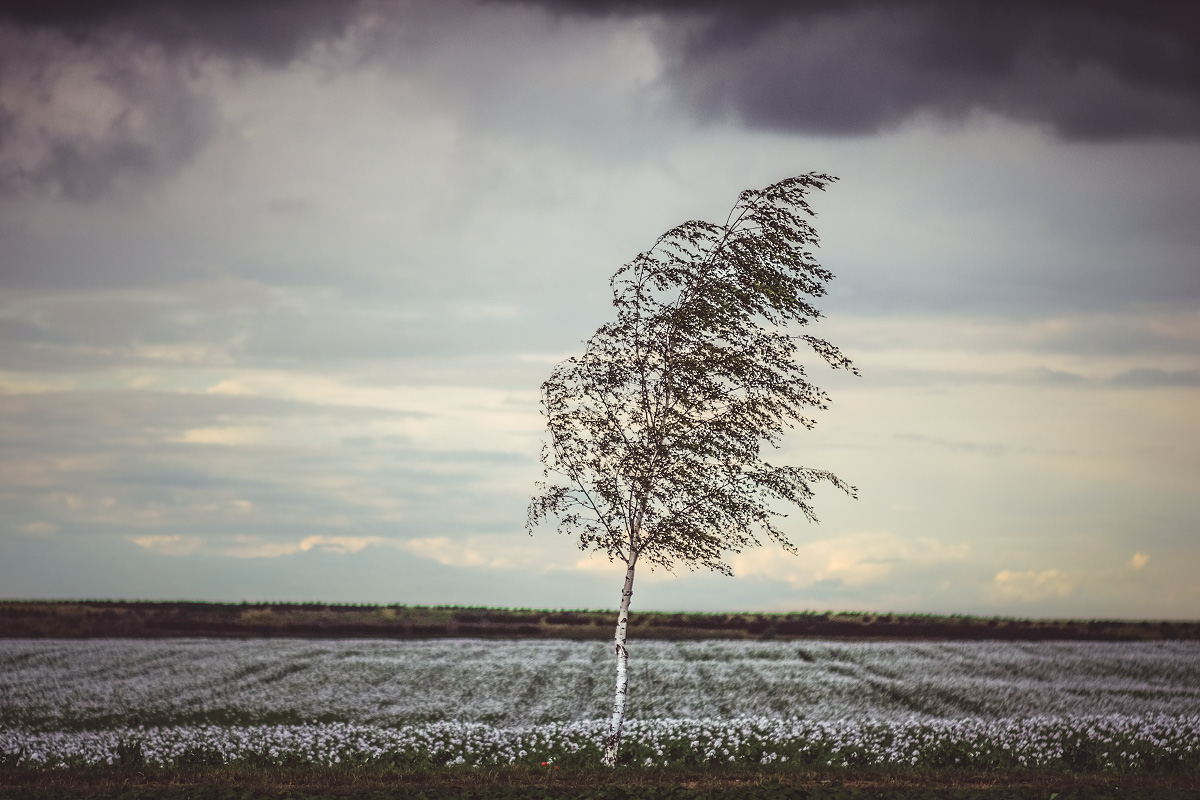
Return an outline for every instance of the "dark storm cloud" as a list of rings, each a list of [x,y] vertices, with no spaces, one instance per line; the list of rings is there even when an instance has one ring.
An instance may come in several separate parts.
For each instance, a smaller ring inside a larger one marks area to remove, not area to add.
[[[752,127],[820,134],[862,134],[876,132],[923,112],[957,120],[977,108],[1049,126],[1068,139],[1109,140],[1156,136],[1195,137],[1200,128],[1200,5],[1178,2],[1127,3],[1086,0],[971,3],[943,0],[830,2],[766,0],[732,3],[709,0],[558,0],[542,4],[549,10],[595,15],[654,14],[666,17],[662,41],[673,59],[669,79],[703,115],[719,117],[732,113]]]
[[[160,74],[148,85],[135,75],[127,81],[114,81],[110,84],[128,105],[102,132],[68,134],[44,128],[39,132],[41,156],[30,165],[0,167],[0,191],[18,192],[24,189],[84,202],[97,201],[117,185],[143,185],[172,172],[195,156],[215,131],[216,126],[210,103],[167,74]],[[155,118],[153,124],[140,126],[129,124],[128,119],[134,109],[144,109]],[[3,144],[0,140],[0,164],[3,160]]]
[[[171,173],[196,155],[217,129],[211,101],[193,88],[184,67],[157,55],[119,48],[76,47],[42,37],[25,38],[23,32],[0,22],[0,195],[51,195],[81,202],[95,201],[115,188],[144,185]]]
[[[682,0],[492,0],[495,5],[542,7],[548,14],[662,19],[654,28],[665,68],[663,84],[704,120],[734,117],[752,128],[830,135],[870,134],[923,114],[958,120],[978,109],[1048,126],[1070,140],[1116,140],[1162,136],[1195,138],[1200,129],[1200,6],[1182,3],[1055,2],[961,3],[944,0],[813,2]],[[434,12],[387,0],[330,3],[317,0],[250,0],[243,2],[120,0],[19,0],[0,5],[0,194],[50,195],[90,203],[121,189],[140,189],[170,176],[201,153],[220,125],[201,67],[209,59],[285,68],[316,44],[339,38],[358,22],[391,20],[375,26],[359,58],[410,51],[415,41],[448,50],[472,12],[469,2],[445,5]],[[481,100],[496,88],[473,79],[465,90]],[[507,57],[516,60],[536,42],[515,43]],[[521,86],[503,86],[500,94],[521,97]]]
[[[210,140],[218,125],[211,97],[199,86],[198,68],[207,57],[279,67],[287,64],[315,42],[341,34],[358,12],[358,3],[263,0],[247,2],[151,2],[140,0],[87,2],[21,0],[0,5],[0,195],[48,195],[89,203],[122,188],[137,189],[168,176],[193,159]]]
[[[360,3],[351,1],[330,3],[320,0],[176,0],[166,3],[155,0],[11,0],[0,7],[0,21],[28,31],[50,31],[61,33],[74,44],[101,40],[115,33],[123,33],[139,41],[159,45],[174,52],[200,50],[277,65],[285,64],[315,41],[340,34],[359,11]]]

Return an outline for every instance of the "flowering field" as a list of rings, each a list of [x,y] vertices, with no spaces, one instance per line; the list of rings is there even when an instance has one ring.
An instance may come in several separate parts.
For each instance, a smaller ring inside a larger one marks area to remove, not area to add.
[[[1036,767],[1123,771],[1151,768],[1200,768],[1200,715],[1135,717],[1112,715],[1057,718],[823,722],[761,718],[631,721],[622,742],[624,760],[646,766],[692,766],[723,763],[811,766],[1010,769]],[[605,729],[602,721],[500,728],[481,724],[446,722],[396,728],[347,723],[239,726],[200,725],[165,728],[121,728],[97,731],[41,732],[0,729],[0,752],[19,762],[52,765],[129,762],[168,765],[220,764],[243,759],[252,763],[354,765],[376,762],[402,767],[479,766],[523,764],[580,766],[599,763]]]
[[[543,641],[65,640],[0,640],[0,760],[46,764],[110,762],[169,764],[243,762],[338,764],[383,763],[418,767],[523,763],[566,765],[595,762],[611,695],[612,669],[607,644]],[[631,763],[685,765],[717,763],[989,768],[1050,767],[1102,770],[1200,766],[1200,644],[1192,642],[1120,643],[1003,643],[641,642],[631,647],[631,719],[623,749]]]

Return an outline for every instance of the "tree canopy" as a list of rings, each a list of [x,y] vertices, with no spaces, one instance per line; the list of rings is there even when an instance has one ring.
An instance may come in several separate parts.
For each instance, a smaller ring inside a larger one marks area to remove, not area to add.
[[[794,552],[795,546],[777,524],[780,502],[797,507],[813,522],[813,483],[825,481],[854,496],[855,490],[829,471],[769,463],[763,447],[777,447],[785,430],[796,425],[812,428],[809,410],[826,408],[828,395],[810,382],[797,354],[805,346],[834,368],[856,371],[850,360],[828,341],[797,330],[822,316],[810,301],[823,295],[833,274],[819,264],[810,249],[819,244],[806,194],[837,179],[814,172],[741,193],[724,224],[690,221],[668,231],[648,250],[617,271],[610,281],[618,319],[601,327],[587,342],[584,353],[558,364],[542,387],[542,406],[551,437],[542,454],[546,479],[529,506],[529,528],[547,518],[557,518],[559,531],[578,534],[581,548],[599,551],[629,564],[641,559],[668,568],[679,564],[731,573],[725,555],[758,544],[760,534]]]

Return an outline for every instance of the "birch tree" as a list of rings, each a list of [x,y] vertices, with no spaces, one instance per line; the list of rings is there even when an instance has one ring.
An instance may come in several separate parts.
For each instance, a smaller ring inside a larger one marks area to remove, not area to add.
[[[825,481],[854,497],[855,490],[829,471],[770,463],[765,457],[789,427],[813,427],[810,410],[826,408],[828,396],[810,381],[797,356],[804,347],[835,369],[857,370],[835,346],[801,330],[822,315],[810,302],[823,295],[832,275],[810,252],[818,243],[807,195],[837,179],[814,172],[741,193],[723,225],[693,220],[671,230],[614,274],[610,282],[617,319],[601,327],[586,343],[584,353],[558,364],[541,388],[542,411],[551,434],[541,456],[545,470],[528,510],[528,530],[547,519],[556,520],[560,532],[577,534],[581,550],[599,552],[626,565],[615,631],[616,681],[613,711],[603,758],[605,765],[616,765],[628,690],[627,628],[636,567],[641,564],[671,569],[679,565],[733,574],[725,558],[768,539],[795,553],[796,548],[777,524],[781,506],[795,507],[814,523],[813,484]]]

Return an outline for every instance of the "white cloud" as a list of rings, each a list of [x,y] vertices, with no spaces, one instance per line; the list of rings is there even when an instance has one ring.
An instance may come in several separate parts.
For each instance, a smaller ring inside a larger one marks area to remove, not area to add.
[[[447,566],[465,566],[470,567],[487,565],[488,561],[484,556],[446,537],[429,537],[412,539],[399,543],[398,546],[424,558],[430,559]]]
[[[595,553],[588,553],[576,561],[574,565],[575,569],[585,571],[605,574],[614,573],[619,570],[623,572],[626,567],[622,562],[610,561],[605,557]]]
[[[294,554],[302,550],[298,542],[262,541],[254,537],[237,536],[234,544],[225,546],[217,549],[218,554],[242,559],[261,558],[274,558]]]
[[[625,574],[627,567],[625,563],[615,559],[610,561],[606,555],[598,552],[589,552],[576,560],[572,565],[573,569],[582,571],[586,573],[610,575],[619,583]],[[644,562],[639,562],[636,571],[638,584],[655,583],[675,580],[687,568],[678,566],[671,570],[656,567]]]
[[[41,521],[36,521],[20,526],[20,530],[27,534],[35,536],[41,536],[50,535],[58,531],[58,526],[52,523]]]
[[[383,544],[384,538],[377,536],[328,536],[314,535],[306,538],[299,543],[299,549],[304,552],[315,548],[325,551],[339,553],[356,553],[369,546]]]
[[[357,553],[368,547],[382,544],[385,540],[378,536],[347,536],[311,535],[297,542],[262,541],[254,537],[235,536],[236,544],[222,547],[217,550],[220,554],[240,558],[271,558],[309,551],[314,549],[338,554]]]
[[[239,395],[243,395],[247,394],[246,388],[240,381],[232,379],[226,379],[220,381],[216,384],[207,388],[205,393],[212,394]]]
[[[258,444],[263,443],[267,438],[265,428],[249,426],[231,426],[227,427],[205,427],[186,430],[178,440],[190,444],[212,444],[232,446]]]
[[[1004,569],[996,575],[993,581],[993,587],[1003,597],[1029,602],[1054,597],[1063,597],[1072,593],[1078,585],[1078,580],[1058,569],[1048,569],[1043,571],[1029,570],[1018,572]]]
[[[1142,570],[1150,560],[1150,556],[1141,552],[1137,552],[1130,558],[1129,565],[1133,570],[1138,571]]]
[[[172,556],[189,555],[200,551],[203,546],[203,540],[198,537],[175,534],[177,535],[150,535],[135,537],[129,537],[130,541],[139,546],[159,554]]]
[[[340,554],[357,553],[368,547],[382,544],[385,540],[378,536],[343,536],[311,535],[299,541],[264,541],[260,537],[239,535],[224,541],[207,542],[199,536],[171,535],[149,535],[129,538],[134,544],[162,555],[181,556],[204,552],[236,558],[274,558],[316,549],[322,551]]]
[[[538,573],[560,569],[564,566],[560,560],[547,554],[547,549],[542,543],[514,533],[506,535],[484,536],[471,536],[463,540],[452,539],[448,537],[421,537],[394,542],[398,548],[447,566],[462,567],[476,567],[492,569],[521,569],[531,573]]]
[[[929,538],[906,539],[890,531],[860,532],[837,538],[803,543],[798,548],[796,557],[775,545],[745,551],[733,557],[730,561],[736,575],[760,574],[773,579],[785,581],[796,587],[805,587],[820,581],[838,581],[851,586],[860,586],[879,581],[893,572],[896,567],[929,564],[963,559],[967,552],[967,545],[947,545]]]

